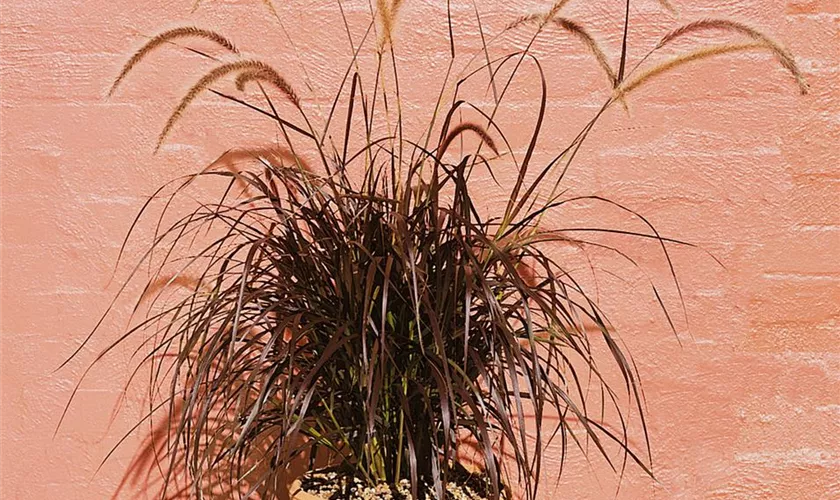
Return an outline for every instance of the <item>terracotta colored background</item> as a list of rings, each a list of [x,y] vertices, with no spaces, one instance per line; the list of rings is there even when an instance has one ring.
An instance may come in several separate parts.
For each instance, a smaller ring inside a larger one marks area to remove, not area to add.
[[[627,282],[602,277],[600,298],[639,364],[647,400],[656,484],[631,467],[625,476],[618,498],[840,499],[840,277],[840,69],[840,3],[836,0],[679,1],[680,19],[660,10],[654,0],[634,0],[630,46],[633,61],[677,23],[714,15],[746,21],[772,34],[795,53],[812,87],[811,95],[800,97],[790,77],[766,54],[748,54],[692,65],[639,91],[631,100],[631,116],[612,112],[596,129],[568,180],[577,193],[605,195],[641,211],[665,234],[693,241],[722,260],[724,270],[701,250],[673,249],[674,261],[684,289],[690,334],[686,332],[679,304],[656,249],[631,240],[624,242],[643,264],[678,319],[682,348],[664,323],[644,275],[606,260],[604,266],[621,273]],[[195,171],[230,146],[274,138],[270,125],[247,111],[203,96],[158,156],[151,156],[155,139],[179,93],[198,77],[207,64],[176,49],[163,50],[133,74],[115,98],[105,100],[105,91],[127,57],[149,34],[186,22],[215,29],[233,38],[244,50],[276,63],[299,88],[305,88],[301,62],[314,86],[303,98],[314,109],[336,87],[349,55],[335,2],[324,0],[274,2],[295,42],[294,50],[260,0],[208,1],[191,15],[189,0],[4,1],[0,18],[2,70],[2,410],[2,499],[105,499],[114,492],[138,442],[133,437],[94,475],[102,458],[142,412],[142,398],[130,396],[113,422],[110,417],[131,365],[130,352],[117,352],[92,372],[57,436],[52,436],[62,408],[86,364],[125,325],[129,307],[121,306],[75,364],[53,372],[87,334],[117,288],[107,285],[122,237],[146,194],[177,174]],[[554,33],[537,50],[548,72],[550,103],[540,156],[545,159],[555,144],[566,144],[607,95],[603,76],[572,38]],[[398,42],[405,98],[416,106],[428,101],[430,85],[447,64],[445,1],[405,1]],[[547,482],[544,498],[613,499],[617,478],[597,462],[590,468],[578,457],[557,487]],[[621,2],[572,1],[565,12],[590,27],[614,62],[619,52]],[[539,1],[477,1],[486,31],[495,32],[516,16],[546,7]],[[480,42],[469,2],[454,2],[455,34],[463,51],[478,51]],[[524,118],[510,126],[528,126],[537,101],[528,81],[511,99]],[[366,15],[367,1],[345,3],[355,30]],[[573,212],[557,218],[559,226],[583,216]],[[500,196],[488,182],[488,197]]]

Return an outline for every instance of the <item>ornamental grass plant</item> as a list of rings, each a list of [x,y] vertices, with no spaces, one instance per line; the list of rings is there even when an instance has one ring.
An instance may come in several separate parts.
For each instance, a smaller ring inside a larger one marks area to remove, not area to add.
[[[633,68],[627,65],[629,19],[625,16],[621,50],[616,57],[602,47],[562,0],[540,13],[515,19],[495,38],[481,31],[482,49],[461,68],[454,68],[460,40],[450,32],[451,62],[424,104],[433,116],[421,131],[404,128],[410,109],[401,101],[398,22],[402,0],[378,0],[363,38],[351,42],[353,55],[325,113],[316,117],[284,71],[240,52],[229,37],[211,30],[189,26],[171,29],[149,39],[127,62],[108,92],[114,96],[152,52],[183,47],[204,57],[211,68],[187,90],[161,128],[157,149],[190,114],[191,103],[207,95],[235,103],[276,126],[276,137],[265,146],[237,145],[197,173],[173,180],[151,196],[135,222],[156,217],[155,232],[129,280],[146,280],[134,324],[97,357],[94,365],[130,339],[135,339],[137,368],[130,378],[148,382],[149,409],[136,428],[157,423],[128,478],[136,482],[155,469],[163,476],[161,496],[275,498],[286,486],[286,471],[298,460],[370,486],[407,484],[413,498],[443,497],[453,478],[464,472],[469,449],[485,483],[487,499],[503,497],[506,485],[528,499],[539,498],[541,475],[549,444],[564,457],[572,447],[601,457],[620,474],[629,464],[653,475],[642,394],[636,368],[596,300],[552,247],[559,244],[608,250],[637,265],[622,249],[580,236],[598,232],[655,240],[679,290],[668,248],[685,243],[662,236],[641,214],[601,196],[568,196],[562,181],[600,117],[612,107],[630,109],[633,96],[646,83],[686,64],[734,52],[768,51],[805,93],[807,86],[790,52],[758,30],[729,20],[705,19],[672,30]],[[532,47],[557,30],[573,35],[603,73],[609,95],[571,142],[555,148],[551,161],[534,161],[551,86]],[[584,201],[633,215],[644,223],[644,231],[594,225],[576,232],[552,229],[543,223],[555,210]],[[525,66],[536,72],[540,98],[525,141],[514,144],[497,111],[521,80],[513,79]],[[515,172],[504,204],[491,214],[482,208],[474,176],[500,179],[499,172]],[[663,49],[702,31],[744,40],[697,47],[674,56],[662,56]],[[198,199],[196,209],[173,214],[177,199],[199,182],[218,186],[218,196]],[[496,54],[494,41],[514,31],[529,36],[523,49]],[[357,58],[364,50],[376,55],[374,73],[362,72]],[[463,89],[476,80],[487,89],[484,95],[466,95]],[[629,445],[632,426],[641,428],[641,450]],[[652,292],[673,329],[671,317],[655,286]],[[147,239],[132,227],[129,237]]]

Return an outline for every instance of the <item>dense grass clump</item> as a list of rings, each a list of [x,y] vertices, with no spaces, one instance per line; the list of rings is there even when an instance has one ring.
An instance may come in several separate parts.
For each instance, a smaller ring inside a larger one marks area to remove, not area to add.
[[[164,199],[167,213],[175,198],[199,180],[222,180],[223,194],[157,229],[145,259],[153,269],[141,300],[150,313],[96,359],[130,338],[141,338],[142,367],[150,367],[150,417],[162,423],[136,467],[163,471],[163,495],[249,494],[270,499],[282,488],[283,472],[302,456],[372,485],[410,480],[415,499],[428,487],[440,498],[449,478],[461,467],[465,449],[474,450],[495,499],[507,484],[535,499],[547,443],[558,439],[562,455],[572,445],[601,454],[617,471],[632,461],[650,474],[650,463],[628,445],[629,419],[638,419],[647,443],[642,397],[635,368],[596,303],[565,265],[549,252],[555,243],[607,247],[541,226],[544,214],[581,199],[640,215],[601,197],[564,197],[560,181],[599,117],[650,79],[692,61],[743,50],[770,50],[806,89],[790,53],[761,33],[732,21],[698,21],[672,32],[632,70],[626,67],[628,22],[617,65],[580,23],[560,16],[567,2],[557,2],[546,14],[522,16],[504,30],[536,28],[527,48],[492,58],[488,45],[454,83],[448,71],[429,103],[434,116],[419,141],[407,138],[399,95],[388,94],[381,75],[392,70],[396,89],[395,19],[402,2],[380,2],[367,32],[379,58],[375,74],[366,79],[352,60],[325,122],[316,128],[300,95],[279,71],[258,59],[241,58],[234,44],[219,33],[192,27],[172,29],[154,37],[129,60],[111,88],[110,95],[151,51],[192,38],[213,47],[200,53],[217,64],[186,91],[159,135],[159,148],[197,97],[208,92],[238,103],[275,122],[280,140],[267,147],[234,148],[202,171],[164,186],[150,201]],[[608,77],[610,97],[576,138],[544,165],[533,162],[546,107],[548,86],[530,46],[552,26],[575,36]],[[532,133],[524,145],[511,145],[496,114],[520,66],[536,67],[541,95]],[[644,62],[672,40],[710,29],[730,31],[751,41],[704,47],[647,67]],[[481,197],[470,180],[477,172],[495,178],[500,169],[516,172],[505,205],[488,216],[475,203]],[[464,82],[489,76],[495,104],[477,106],[458,95]],[[661,237],[649,224],[646,233],[612,228],[593,229],[656,240],[669,264],[667,245],[679,242]],[[234,81],[237,91],[259,90],[260,102],[216,89],[224,80]],[[163,291],[175,285],[184,291],[174,299]],[[620,377],[610,383],[602,367]],[[343,120],[333,119],[343,105]],[[457,43],[451,40],[453,62]]]

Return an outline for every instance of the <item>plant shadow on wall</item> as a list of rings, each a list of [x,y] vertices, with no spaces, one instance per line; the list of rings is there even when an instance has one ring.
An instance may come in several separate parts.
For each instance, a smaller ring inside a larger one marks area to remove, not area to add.
[[[644,83],[685,64],[735,52],[770,51],[804,92],[808,89],[790,53],[753,28],[729,20],[700,20],[671,31],[635,66],[627,67],[628,1],[620,54],[615,64],[580,22],[566,18],[567,1],[559,1],[542,14],[519,17],[493,39],[485,36],[475,13],[483,47],[456,72],[458,41],[449,16],[449,66],[425,104],[433,117],[420,131],[405,128],[408,110],[400,98],[395,28],[402,2],[379,1],[361,38],[348,35],[353,56],[327,111],[316,118],[284,75],[261,60],[244,57],[224,35],[195,27],[175,28],[152,38],[124,65],[109,94],[151,53],[174,45],[202,55],[216,65],[188,90],[163,127],[156,147],[160,148],[198,96],[208,93],[238,104],[276,125],[278,140],[265,146],[233,148],[201,171],[165,184],[145,204],[128,234],[149,216],[154,222],[153,240],[128,280],[150,273],[135,310],[142,318],[95,358],[92,366],[133,338],[138,362],[129,382],[148,370],[148,412],[132,431],[148,427],[151,431],[122,484],[123,491],[157,489],[162,498],[284,497],[295,477],[295,494],[338,498],[377,493],[380,497],[537,498],[548,444],[559,443],[561,465],[571,447],[600,456],[620,475],[631,465],[653,476],[640,382],[634,364],[593,297],[553,249],[560,245],[611,252],[637,268],[630,254],[587,235],[622,234],[656,243],[680,291],[668,248],[686,243],[660,235],[640,213],[600,196],[568,196],[562,182],[583,143],[607,109],[624,107]],[[604,73],[611,94],[582,130],[547,163],[534,161],[550,87],[532,47],[558,30],[573,35]],[[523,144],[511,144],[499,109],[525,67],[532,71],[541,96]],[[601,227],[551,228],[545,217],[581,202],[633,215],[643,228]],[[475,172],[496,181],[513,171],[505,204],[493,212],[480,204],[471,179]],[[658,56],[671,43],[708,30],[747,40],[695,48],[674,56]],[[495,55],[496,42],[513,31],[529,34],[524,48]],[[194,208],[173,214],[174,207],[200,185],[204,191]],[[373,50],[377,62],[371,75],[361,71],[361,51]],[[652,292],[676,335],[671,316],[652,281]],[[475,103],[463,97],[475,82],[484,91]],[[633,447],[630,428],[639,428],[641,446]],[[98,328],[99,324],[66,363],[75,358]],[[208,186],[216,186],[217,197],[207,198]]]

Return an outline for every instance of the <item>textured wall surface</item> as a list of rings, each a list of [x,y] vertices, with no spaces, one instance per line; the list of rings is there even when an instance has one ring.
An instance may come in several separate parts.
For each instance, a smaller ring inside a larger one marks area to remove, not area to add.
[[[678,22],[713,16],[745,21],[771,34],[794,52],[812,88],[810,95],[799,96],[792,78],[766,53],[748,53],[690,65],[632,95],[629,116],[617,108],[598,125],[567,179],[576,193],[604,195],[643,212],[662,233],[697,243],[702,249],[674,248],[672,256],[684,291],[688,326],[657,247],[633,240],[622,242],[644,267],[645,274],[605,257],[602,265],[624,279],[601,278],[600,299],[637,361],[646,397],[656,483],[629,466],[617,498],[840,499],[840,106],[840,3],[836,0],[672,1],[680,11],[679,19],[661,10],[654,0],[633,0],[630,45],[631,65]],[[80,343],[117,290],[109,281],[122,237],[145,197],[166,179],[198,169],[230,146],[271,141],[276,132],[255,114],[204,95],[158,155],[152,156],[155,138],[179,94],[209,66],[197,57],[171,47],[150,58],[111,100],[103,96],[128,54],[162,28],[188,23],[220,30],[249,52],[275,63],[301,91],[306,105],[321,116],[350,55],[336,2],[324,0],[274,2],[294,44],[290,43],[260,0],[206,1],[192,14],[189,0],[43,0],[5,0],[0,8],[2,219],[2,409],[0,462],[3,499],[107,499],[115,490],[140,438],[131,437],[97,473],[102,458],[143,412],[143,397],[130,395],[114,414],[132,360],[130,350],[118,350],[90,373],[58,434],[53,436],[62,409],[87,364],[124,326],[131,308],[122,303],[75,363],[54,371]],[[597,66],[568,35],[549,33],[537,49],[549,82],[548,124],[537,156],[543,159],[571,139],[609,93]],[[406,0],[396,38],[405,98],[421,123],[448,59],[444,0]],[[544,498],[613,499],[618,479],[601,463],[572,458],[561,483],[546,482]],[[620,51],[621,3],[571,1],[565,13],[588,26],[614,64]],[[545,8],[541,1],[477,1],[486,31],[495,33],[514,17]],[[517,113],[507,115],[512,139],[522,141],[537,107],[535,80],[524,78],[510,100]],[[459,50],[474,54],[481,46],[471,3],[455,0],[453,7]],[[647,277],[659,285],[680,329],[680,347],[657,308]],[[369,3],[352,0],[344,3],[355,35],[360,36]],[[588,211],[601,224],[614,222],[615,212]],[[585,214],[556,214],[557,228]],[[504,43],[519,47],[525,39],[521,32]],[[488,182],[488,200],[504,195]],[[709,33],[693,41],[711,41],[727,35]]]

